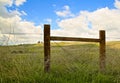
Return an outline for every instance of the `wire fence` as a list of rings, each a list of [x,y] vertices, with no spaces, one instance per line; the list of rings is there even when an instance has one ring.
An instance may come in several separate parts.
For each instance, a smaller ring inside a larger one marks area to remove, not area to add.
[[[92,75],[99,72],[99,44],[91,43],[93,44],[89,43],[78,43],[78,41],[76,45],[76,42],[72,43],[72,44],[68,42],[64,43],[66,42],[54,42],[56,41],[52,42],[51,53],[51,70],[53,70],[53,72],[58,72],[62,71],[63,73],[68,72],[66,73],[73,72],[80,72],[78,73],[86,72],[88,74]],[[107,73],[109,75],[115,75],[119,77],[116,79],[120,81],[120,62],[119,64],[120,56],[120,42],[111,42],[113,43],[108,43],[106,49],[106,68],[105,73]]]
[[[71,44],[66,43],[62,44],[63,43],[54,42],[56,45],[51,48],[52,52],[51,51],[51,56],[53,60],[52,59],[53,64],[50,65],[53,65],[53,69],[55,64],[56,66],[54,67],[58,66],[56,67],[63,66],[60,68],[64,68],[63,71],[70,72],[78,72],[78,71],[82,72],[84,70],[88,71],[88,70],[92,72],[95,71],[97,72],[99,69],[99,64],[98,66],[99,62],[98,64],[99,60],[99,51],[98,47],[95,46],[97,45],[86,43],[87,44],[83,43],[77,43],[77,45],[73,44],[69,45]],[[60,70],[55,70],[58,71],[62,71]]]
[[[8,34],[4,37],[7,37],[4,39],[0,38],[1,44],[6,46],[0,46],[0,63],[1,61],[0,68],[1,78],[10,77],[12,73],[14,78],[17,77],[19,80],[18,75],[19,77],[21,76],[26,77],[27,74],[29,76],[39,74],[43,72],[44,62],[44,58],[43,39],[43,34],[37,33],[15,33],[14,37],[12,33],[10,35]],[[68,73],[66,74],[73,73],[77,73],[81,75],[83,75],[83,71],[87,75],[91,76],[99,72],[99,44],[92,43],[76,42],[60,42],[52,41],[51,44],[51,72],[59,74],[62,73]],[[107,43],[106,52],[106,71],[107,75],[112,76],[114,75],[116,79],[114,80],[118,80],[118,83],[120,82],[120,62],[119,64],[120,58],[120,42],[109,42]],[[113,37],[106,37],[109,39],[113,39]],[[12,44],[12,46],[7,46],[10,44]],[[115,38],[114,36],[114,39],[118,39],[120,38]],[[38,41],[41,41],[41,43],[38,43]],[[13,45],[17,43],[19,44],[17,45]],[[32,41],[30,46],[30,41]]]
[[[43,42],[43,34],[39,33],[4,33],[0,35],[0,44],[1,46],[6,45],[11,45],[24,44],[28,44],[37,43],[38,41]]]
[[[29,44],[33,43],[37,43],[38,41],[43,42],[43,36],[45,36],[41,33],[4,33],[0,35],[0,44],[1,46],[6,45],[10,45],[23,44],[28,44],[31,43]],[[106,38],[107,41],[120,41],[120,37],[110,36],[112,37],[108,36]]]

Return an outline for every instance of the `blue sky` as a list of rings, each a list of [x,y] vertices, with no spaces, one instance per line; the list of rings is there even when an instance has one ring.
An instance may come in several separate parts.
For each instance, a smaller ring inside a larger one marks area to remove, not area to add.
[[[37,25],[47,23],[46,20],[47,19],[52,19],[52,25],[55,25],[54,27],[55,29],[55,26],[57,26],[56,23],[56,21],[59,17],[60,19],[60,17],[56,15],[55,11],[58,11],[63,10],[63,6],[67,5],[69,6],[72,13],[77,15],[77,13],[78,15],[80,11],[89,11],[91,12],[101,8],[107,7],[112,8],[114,8],[114,0],[27,0],[24,4],[18,7],[14,6],[11,7],[11,9],[14,8],[12,9],[18,8],[18,10],[23,11],[24,11],[28,14],[24,16],[21,17],[24,19],[28,21],[32,21],[33,22]]]
[[[82,37],[98,38],[99,36],[99,30],[106,30],[106,36],[107,40],[117,40],[114,38],[119,38],[120,27],[120,20],[119,22],[120,16],[120,0],[0,0],[0,41],[4,42],[8,39],[9,39],[13,42],[14,40],[19,41],[16,43],[22,43],[26,41],[28,41],[25,43],[30,43],[35,42],[39,40],[43,40],[43,26],[45,24],[50,24],[52,29],[51,30],[51,35],[59,36],[63,36]],[[3,34],[5,33],[35,33],[37,34],[35,35],[32,34],[28,36],[28,34],[24,35],[19,35],[11,34],[10,36],[7,34]],[[42,34],[42,35],[38,35],[37,33],[38,33]]]

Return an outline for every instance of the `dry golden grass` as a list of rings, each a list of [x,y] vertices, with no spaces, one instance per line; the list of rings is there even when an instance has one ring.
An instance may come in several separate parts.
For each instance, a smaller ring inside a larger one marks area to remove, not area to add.
[[[44,53],[43,44],[24,45],[12,46],[0,46],[0,83],[120,83],[120,62],[119,64],[120,58],[120,42],[107,42],[106,57],[106,73],[104,74],[99,73],[99,44],[97,43],[69,42],[56,42],[58,43],[51,42],[51,71],[49,74],[45,74],[43,70],[44,60]]]
[[[120,49],[120,41],[113,41],[111,42],[107,42],[107,46],[111,47],[109,48]]]

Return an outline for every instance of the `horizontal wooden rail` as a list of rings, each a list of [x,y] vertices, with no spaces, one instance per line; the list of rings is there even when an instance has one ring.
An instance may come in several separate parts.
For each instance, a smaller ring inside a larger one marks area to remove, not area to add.
[[[100,42],[100,39],[88,38],[77,38],[73,37],[75,38],[71,37],[58,37],[52,36],[51,35],[50,40],[63,41],[76,41],[89,42]]]
[[[56,36],[58,37],[54,36],[50,36],[50,25],[44,25],[44,70],[45,72],[49,72],[50,70],[50,40],[61,41],[74,41],[89,42],[98,42],[100,45],[100,54],[99,61],[100,59],[99,64],[100,72],[104,72],[105,71],[106,63],[106,44],[105,35],[105,31],[104,30],[100,30],[99,33],[99,39],[91,38],[83,38],[69,37],[60,37]]]

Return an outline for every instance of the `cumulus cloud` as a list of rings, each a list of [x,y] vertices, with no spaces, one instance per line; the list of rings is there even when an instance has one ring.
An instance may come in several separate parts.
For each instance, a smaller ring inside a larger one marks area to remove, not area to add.
[[[23,4],[23,3],[27,1],[25,0],[0,0],[0,5],[4,5],[11,6],[14,4],[14,5],[19,6]]]
[[[62,8],[64,9],[60,11],[56,11],[56,15],[58,15],[60,17],[70,17],[75,16],[71,13],[70,8],[68,5],[66,5]]]
[[[26,21],[26,20],[21,18],[22,15],[28,15],[23,11],[13,10],[9,10],[5,7],[7,6],[8,7],[14,5],[12,4],[16,4],[18,6],[23,4],[26,0],[15,0],[15,3],[14,0],[0,0],[0,11],[1,9],[0,16],[0,44],[6,45],[7,44],[11,44],[26,43],[24,42],[29,43],[31,43],[36,42],[41,39],[40,37],[41,29],[41,25],[35,26],[36,25],[32,22]],[[28,33],[30,34],[25,34]]]
[[[20,6],[21,5],[25,2],[27,1],[25,0],[15,0],[15,2],[16,6]]]
[[[120,9],[120,0],[115,0],[115,3],[114,4],[116,8]]]
[[[0,6],[6,6],[4,5],[12,6],[13,2],[13,0],[0,0]]]
[[[96,38],[97,37],[98,39],[99,35],[99,30],[106,30],[107,34],[107,39],[110,40],[110,39],[115,40],[111,37],[117,37],[115,38],[119,37],[120,27],[119,28],[120,24],[120,20],[119,22],[120,16],[120,9],[119,11],[120,5],[120,1],[116,0],[115,3],[114,2],[116,8],[112,9],[110,9],[107,7],[99,9],[96,10],[92,12],[86,11],[80,11],[80,14],[75,16],[75,17],[65,19],[61,20],[58,23],[58,27],[59,25],[60,29],[55,31],[55,29],[52,33],[52,35],[70,36],[81,37],[92,37]],[[111,38],[108,38],[109,37]]]
[[[20,16],[21,15],[28,15],[23,11],[18,11],[17,9],[13,10],[10,10],[9,8],[9,10],[5,7],[9,7],[8,8],[12,6],[13,5],[19,6],[14,2],[18,2],[22,4],[27,0],[0,0],[0,9],[1,13],[0,11],[0,16],[6,18],[14,17],[16,15]]]

